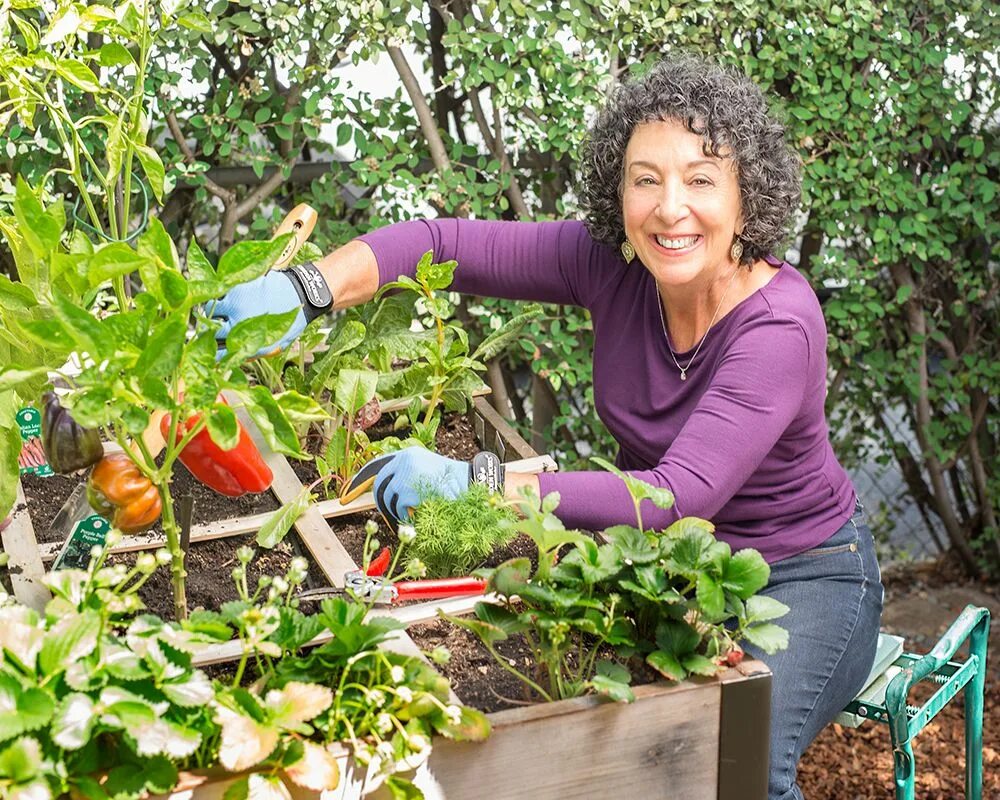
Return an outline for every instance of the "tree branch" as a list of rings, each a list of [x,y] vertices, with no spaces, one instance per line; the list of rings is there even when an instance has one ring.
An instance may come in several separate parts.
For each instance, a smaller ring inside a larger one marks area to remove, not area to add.
[[[903,306],[911,340],[921,341],[918,359],[918,392],[915,405],[915,421],[914,430],[920,447],[925,468],[930,478],[935,510],[945,527],[951,542],[972,574],[977,574],[979,570],[967,537],[955,515],[942,467],[928,438],[928,431],[932,422],[932,412],[929,396],[929,382],[927,348],[926,342],[928,334],[926,320],[912,274],[906,264],[896,262],[890,265],[890,271],[897,286],[908,286],[912,289],[910,297]]]
[[[434,119],[433,114],[420,88],[417,80],[400,48],[395,46],[388,46],[387,51],[394,66],[409,96],[423,133],[430,149],[432,159],[438,171],[444,175],[450,168],[450,162],[442,139]]]
[[[187,142],[181,130],[174,111],[168,111],[165,116],[165,120],[173,138],[182,152],[186,163],[193,164],[197,162],[197,158],[194,152]],[[222,199],[224,203],[228,205],[236,201],[235,193],[224,188],[206,176],[203,183],[210,193]]]

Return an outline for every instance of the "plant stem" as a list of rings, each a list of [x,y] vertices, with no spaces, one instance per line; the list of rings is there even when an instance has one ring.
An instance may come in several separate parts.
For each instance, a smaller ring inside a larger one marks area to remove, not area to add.
[[[175,615],[178,620],[187,619],[187,610],[185,580],[187,574],[184,566],[185,554],[181,546],[179,526],[174,517],[173,500],[169,491],[169,475],[166,480],[162,480],[157,486],[161,496],[163,508],[163,527],[167,540],[168,549],[171,554],[171,567]]]

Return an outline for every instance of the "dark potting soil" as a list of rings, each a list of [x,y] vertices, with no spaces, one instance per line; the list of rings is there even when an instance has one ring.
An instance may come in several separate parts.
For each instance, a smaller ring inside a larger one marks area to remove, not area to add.
[[[231,573],[238,564],[235,551],[242,546],[255,547],[255,533],[192,543],[185,560],[187,573],[186,584],[187,603],[189,611],[199,608],[218,610],[223,603],[239,598]],[[297,555],[297,543],[293,532],[271,550],[257,549],[248,569],[247,582],[252,596],[261,575],[284,576],[293,557]],[[165,619],[175,619],[170,567],[158,568],[138,592],[149,611]],[[132,565],[139,553],[123,553],[109,556],[108,563]]]
[[[480,450],[471,424],[465,414],[452,413],[445,415],[436,433],[435,444],[437,452],[445,456],[462,460],[471,460]],[[291,466],[302,483],[308,485],[319,477],[315,462],[289,459]],[[369,428],[366,432],[371,440],[375,441],[391,435],[406,436],[406,430],[393,432],[391,420],[387,419]],[[314,455],[318,449],[318,443],[310,442],[307,446]],[[338,488],[331,484],[331,491],[336,492]],[[316,491],[321,492],[323,487],[318,487]]]
[[[281,506],[270,491],[233,498],[218,494],[193,477],[182,465],[178,464],[175,468],[170,491],[175,500],[188,494],[194,498],[193,523],[198,524],[274,511]],[[61,536],[50,533],[49,524],[78,485],[84,482],[86,473],[71,476],[54,475],[46,478],[26,474],[21,478],[29,511],[38,542],[60,540]],[[150,529],[149,533],[161,533],[162,529],[157,525]]]

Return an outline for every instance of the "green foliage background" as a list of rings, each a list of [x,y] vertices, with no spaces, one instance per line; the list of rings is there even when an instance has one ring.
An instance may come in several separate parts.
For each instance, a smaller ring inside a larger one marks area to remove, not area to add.
[[[220,250],[236,239],[263,235],[296,202],[310,202],[322,216],[313,240],[327,249],[377,225],[421,215],[541,219],[575,215],[578,153],[588,122],[611,83],[678,49],[709,54],[744,70],[774,97],[804,164],[804,205],[790,256],[818,287],[832,282],[842,286],[825,308],[830,332],[830,419],[840,454],[848,462],[889,454],[898,462],[914,502],[970,568],[997,567],[1000,503],[997,266],[1000,211],[997,92],[999,24],[996,6],[976,0],[908,0],[832,2],[717,0],[427,2],[328,0],[297,4],[267,0],[217,1],[173,10],[180,23],[161,31],[145,87],[158,97],[148,137],[167,167],[161,218],[175,235],[212,239]],[[496,394],[510,394],[509,412],[534,433],[534,444],[556,450],[567,467],[579,456],[575,440],[608,454],[612,445],[592,410],[587,314],[577,309],[553,308],[531,330],[532,350],[505,355],[490,374]],[[41,179],[59,145],[51,130],[32,131],[12,119],[0,155],[0,171]],[[372,67],[401,82],[389,97],[373,98],[353,84],[340,64],[378,60]],[[485,333],[512,312],[502,301],[473,301],[458,309],[467,324]],[[887,412],[898,408],[916,436],[909,442],[892,428]],[[79,49],[99,47],[92,34],[75,42]],[[49,188],[66,188],[54,173]]]

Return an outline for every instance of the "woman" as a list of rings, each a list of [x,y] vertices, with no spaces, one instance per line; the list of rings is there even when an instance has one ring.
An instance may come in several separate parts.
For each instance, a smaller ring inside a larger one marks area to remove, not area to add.
[[[789,649],[764,659],[773,670],[770,798],[801,798],[795,779],[798,759],[811,740],[859,691],[873,661],[883,597],[873,543],[852,484],[832,452],[825,419],[826,331],[818,302],[808,283],[792,266],[772,256],[799,201],[799,178],[795,159],[760,90],[745,77],[696,58],[664,60],[643,79],[619,87],[593,127],[586,152],[584,193],[587,221],[524,223],[442,220],[401,223],[368,234],[325,257],[317,267],[340,308],[370,300],[380,285],[412,271],[421,254],[433,249],[435,260],[457,259],[454,288],[464,293],[582,305],[590,310],[594,328],[594,394],[598,412],[619,444],[618,465],[643,481],[672,490],[677,502],[671,510],[643,508],[646,525],[661,529],[683,515],[712,519],[722,541],[759,550],[773,568],[766,593],[791,607],[781,624],[789,630]],[[558,514],[568,526],[596,529],[634,521],[633,507],[619,478],[604,472],[568,472],[531,476],[507,474],[505,492],[512,497],[525,483],[541,493],[561,492]],[[459,491],[470,483],[470,466],[415,448],[380,463],[374,489],[382,512],[401,520],[417,501],[416,487],[430,482]],[[215,313],[233,322],[258,313],[285,311],[307,298],[303,287],[319,281],[314,271],[292,285],[276,272],[230,293]]]

